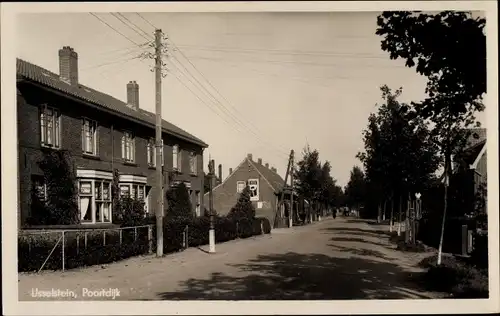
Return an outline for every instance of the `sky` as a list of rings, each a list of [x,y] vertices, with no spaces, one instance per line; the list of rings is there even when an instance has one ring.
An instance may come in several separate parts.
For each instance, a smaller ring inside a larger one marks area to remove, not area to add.
[[[399,101],[407,102],[423,100],[426,80],[412,69],[406,68],[402,60],[392,60],[380,47],[381,37],[375,35],[377,12],[251,13],[140,13],[127,12],[120,15],[80,13],[21,14],[17,22],[17,56],[58,74],[58,50],[64,46],[71,46],[79,55],[79,83],[126,101],[126,84],[133,79],[140,85],[140,107],[154,113],[155,105],[153,60],[137,58],[143,53],[152,51],[151,47],[139,45],[153,40],[154,27],[161,29],[168,38],[165,75],[162,84],[162,117],[208,143],[209,147],[204,154],[206,166],[209,156],[223,166],[223,179],[227,176],[229,168],[235,168],[248,153],[277,168],[279,173],[284,176],[290,150],[294,149],[297,162],[301,157],[305,144],[319,151],[321,161],[329,161],[332,166],[331,174],[342,187],[347,184],[352,166],[361,164],[354,156],[363,149],[362,130],[366,127],[369,114],[377,109],[376,104],[381,102],[380,86],[385,84],[393,89],[404,88]]]

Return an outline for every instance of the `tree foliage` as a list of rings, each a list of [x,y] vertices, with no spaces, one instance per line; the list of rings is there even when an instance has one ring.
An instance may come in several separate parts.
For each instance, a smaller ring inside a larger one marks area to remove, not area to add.
[[[366,200],[366,179],[364,174],[360,167],[354,166],[350,173],[350,178],[348,183],[346,186],[345,191],[346,203],[349,207],[353,208],[358,209],[363,206]]]
[[[35,220],[38,224],[63,225],[77,224],[80,222],[77,198],[78,194],[76,184],[76,174],[69,151],[59,150],[53,151],[45,152],[43,157],[38,163],[44,175],[44,178],[47,189],[47,195],[45,203],[40,203],[42,202],[35,199],[36,207],[40,213],[38,214],[32,214],[33,218],[29,221]]]
[[[168,204],[168,208],[166,213],[166,217],[170,219],[182,219],[187,221],[191,221],[194,217],[191,200],[189,193],[185,184],[181,182],[181,183],[171,187],[166,193]]]
[[[243,219],[247,219],[249,220],[255,218],[255,209],[250,199],[250,189],[247,185],[240,194],[240,195],[235,206],[233,206],[228,214],[228,217],[238,221]]]
[[[364,166],[365,174],[370,194],[370,201],[380,204],[396,196],[406,196],[410,193],[420,192],[426,188],[434,178],[434,174],[438,166],[437,147],[428,128],[421,118],[411,115],[410,108],[407,104],[401,104],[397,99],[402,92],[402,88],[392,92],[390,88],[384,85],[381,89],[384,102],[378,109],[377,113],[372,113],[369,117],[367,128],[363,131],[364,151],[357,154]]]
[[[446,11],[435,14],[423,14],[419,12],[384,12],[378,17],[376,34],[383,36],[380,48],[390,53],[391,59],[403,58],[409,68],[416,67],[416,71],[428,78],[426,90],[427,97],[421,102],[413,104],[415,109],[414,115],[433,123],[433,130],[444,161],[444,197],[443,216],[438,259],[438,264],[441,263],[442,248],[446,215],[448,204],[448,186],[451,169],[451,158],[453,154],[462,150],[471,132],[468,128],[475,123],[475,113],[484,110],[482,99],[486,91],[486,37],[484,33],[485,19],[473,17],[471,13],[452,11]]]
[[[483,107],[481,100],[482,95],[486,92],[486,37],[483,30],[486,22],[484,18],[474,18],[471,13],[452,11],[444,11],[437,14],[424,14],[420,12],[383,12],[378,18],[376,34],[384,37],[381,44],[382,50],[389,52],[391,59],[401,58],[406,60],[406,67],[415,67],[417,72],[429,78],[426,89],[428,96],[423,102],[421,114],[427,117],[437,117],[450,110],[455,117],[474,111],[481,111]]]
[[[294,168],[294,185],[299,195],[300,196],[312,203],[313,208],[316,210],[320,207],[329,208],[338,207],[342,200],[342,189],[336,184],[336,180],[331,175],[331,165],[329,161],[325,161],[323,165],[319,159],[319,152],[316,150],[311,150],[309,146],[306,146],[303,151],[301,160],[297,164],[297,168]]]

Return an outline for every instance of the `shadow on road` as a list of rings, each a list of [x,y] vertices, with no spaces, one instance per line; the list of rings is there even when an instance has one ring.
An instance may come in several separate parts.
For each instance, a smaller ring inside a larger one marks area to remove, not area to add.
[[[163,292],[157,294],[160,299],[167,300],[319,300],[376,299],[429,298],[411,291],[416,286],[409,283],[409,274],[396,265],[388,262],[379,262],[362,258],[338,258],[320,254],[303,254],[290,252],[285,254],[262,255],[243,264],[229,265],[239,270],[239,276],[235,275],[231,276],[220,272],[213,273],[206,279],[190,279],[180,284],[182,289],[175,292]]]
[[[394,259],[388,257],[381,252],[371,249],[367,249],[363,248],[359,249],[356,248],[346,247],[334,244],[329,244],[330,247],[334,248],[335,251],[338,251],[348,253],[359,256],[372,257],[383,259],[387,261],[393,261]]]

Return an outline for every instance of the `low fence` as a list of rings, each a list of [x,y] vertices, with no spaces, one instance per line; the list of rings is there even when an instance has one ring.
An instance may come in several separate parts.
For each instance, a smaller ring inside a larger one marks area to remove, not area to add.
[[[18,238],[18,272],[39,272],[45,269],[52,270],[65,270],[79,267],[110,263],[135,256],[156,252],[156,225],[143,225],[139,226],[112,228],[95,228],[81,229],[20,231]],[[195,247],[208,244],[210,223],[208,217],[202,217],[190,222],[171,220],[164,221],[163,232],[163,245],[165,254],[183,250],[189,247]],[[239,238],[246,238],[271,232],[270,222],[264,218],[256,218],[252,220],[243,220],[235,221],[225,218],[216,218],[214,223],[216,242],[220,243]]]
[[[44,269],[59,270],[71,269],[76,267],[107,263],[154,251],[152,225],[114,228],[53,230],[32,231],[28,230],[20,231],[18,238],[18,271],[40,271]]]

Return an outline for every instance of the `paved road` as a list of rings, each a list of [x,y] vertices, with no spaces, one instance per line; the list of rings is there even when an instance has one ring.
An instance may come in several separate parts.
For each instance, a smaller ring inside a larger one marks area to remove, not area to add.
[[[115,299],[163,300],[208,299],[214,300],[255,299],[296,299],[303,300],[326,299],[375,299],[432,298],[433,294],[421,292],[409,279],[410,274],[420,272],[415,266],[418,259],[396,251],[381,227],[362,221],[339,217],[334,220],[330,218],[312,225],[276,230],[270,235],[235,241],[217,245],[217,254],[209,254],[195,248],[159,259],[150,256],[135,258],[108,265],[62,272],[44,272],[39,275],[19,274],[19,300],[33,300],[31,294],[33,289],[44,290],[57,289],[74,291],[78,300],[95,298],[82,297],[82,289],[86,288],[92,291],[117,287],[121,295]]]

